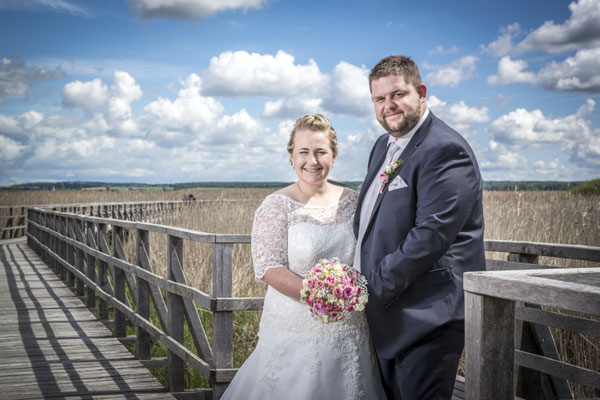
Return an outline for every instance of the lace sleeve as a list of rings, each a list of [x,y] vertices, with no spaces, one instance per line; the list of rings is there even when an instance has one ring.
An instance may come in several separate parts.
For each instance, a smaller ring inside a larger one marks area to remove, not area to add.
[[[288,223],[286,202],[284,196],[268,196],[256,211],[254,218],[251,236],[251,247],[255,276],[256,280],[261,280],[264,276],[267,270],[271,268],[282,267],[288,268]]]

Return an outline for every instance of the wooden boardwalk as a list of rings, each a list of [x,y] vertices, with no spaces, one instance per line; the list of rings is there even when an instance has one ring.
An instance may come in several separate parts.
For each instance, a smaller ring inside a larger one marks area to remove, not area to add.
[[[0,346],[0,398],[5,399],[37,399],[44,398],[85,399],[174,399],[151,374],[111,333],[40,259],[27,245],[24,239],[0,242]]]

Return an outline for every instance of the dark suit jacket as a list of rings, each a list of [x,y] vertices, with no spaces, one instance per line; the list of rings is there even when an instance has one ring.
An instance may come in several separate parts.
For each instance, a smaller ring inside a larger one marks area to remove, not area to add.
[[[405,161],[395,172],[376,202],[361,245],[361,268],[369,283],[369,301],[366,308],[371,334],[378,356],[388,359],[394,358],[441,325],[448,324],[462,326],[464,317],[463,272],[485,269],[483,239],[482,180],[476,159],[471,148],[462,136],[436,117],[431,112],[410,141],[399,158]],[[385,158],[389,134],[385,133],[377,140],[370,154],[368,172],[362,187],[355,216],[354,229],[357,235],[363,198]],[[397,175],[406,182],[406,187],[388,190]]]

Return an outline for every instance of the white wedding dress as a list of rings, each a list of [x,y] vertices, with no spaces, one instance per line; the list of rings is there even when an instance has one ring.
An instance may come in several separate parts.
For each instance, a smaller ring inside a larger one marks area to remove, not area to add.
[[[380,382],[379,371],[370,340],[366,318],[363,312],[353,312],[345,320],[327,324],[315,320],[310,314],[308,306],[281,293],[269,286],[266,295],[258,333],[259,339],[255,349],[237,373],[221,399],[290,399],[313,400],[386,399]],[[312,206],[301,203],[281,194],[269,195],[255,213],[252,235],[252,251],[256,278],[261,279],[269,268],[286,267],[304,278],[318,259],[338,257],[342,263],[352,264],[355,242],[352,224],[358,194],[348,189],[348,194],[333,206]]]

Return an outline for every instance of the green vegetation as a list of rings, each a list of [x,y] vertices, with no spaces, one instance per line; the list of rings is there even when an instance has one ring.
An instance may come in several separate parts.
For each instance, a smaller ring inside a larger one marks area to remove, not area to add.
[[[556,181],[486,181],[484,184],[484,190],[491,191],[562,191],[569,190],[575,186],[580,182]]]
[[[589,195],[600,194],[600,178],[580,183],[576,186],[569,191],[574,194]]]

